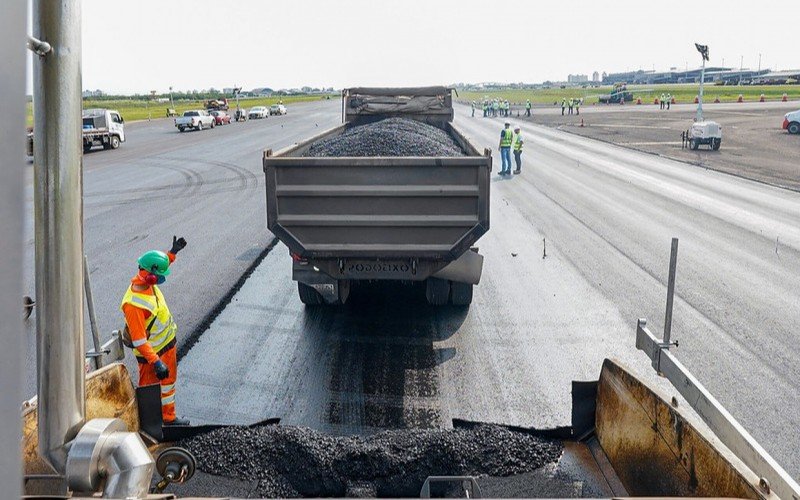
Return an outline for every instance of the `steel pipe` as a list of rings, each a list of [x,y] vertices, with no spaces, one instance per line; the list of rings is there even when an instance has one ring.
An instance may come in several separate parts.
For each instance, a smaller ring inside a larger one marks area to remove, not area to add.
[[[59,473],[65,473],[67,454],[65,444],[75,437],[85,420],[84,338],[83,327],[82,121],[81,78],[81,4],[79,0],[33,0],[33,37],[49,44],[52,48],[45,55],[34,59],[34,200],[37,361],[39,454]]]

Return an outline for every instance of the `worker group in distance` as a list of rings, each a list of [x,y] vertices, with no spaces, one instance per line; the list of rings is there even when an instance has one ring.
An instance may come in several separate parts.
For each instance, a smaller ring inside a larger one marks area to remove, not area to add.
[[[561,116],[565,115],[566,110],[569,116],[573,114],[580,115],[580,107],[583,103],[583,98],[569,98],[571,99],[562,98],[561,103]]]
[[[511,105],[507,99],[500,99],[496,98],[491,100],[484,98],[481,106],[483,114],[483,117],[511,117]],[[531,116],[531,103],[529,98],[525,105],[525,116]],[[471,102],[472,115],[474,118],[478,106],[475,100]]]

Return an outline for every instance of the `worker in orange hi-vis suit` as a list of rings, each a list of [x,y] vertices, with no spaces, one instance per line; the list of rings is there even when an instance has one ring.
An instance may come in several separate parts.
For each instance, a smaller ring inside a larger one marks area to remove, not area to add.
[[[175,384],[177,375],[176,337],[177,327],[158,285],[164,283],[178,252],[186,246],[186,239],[173,237],[172,249],[167,253],[156,250],[147,251],[138,259],[139,271],[133,278],[122,300],[120,308],[124,314],[127,326],[127,334],[139,367],[139,386],[160,384],[161,393],[162,416],[164,425],[189,425],[189,420],[177,418],[175,410]]]

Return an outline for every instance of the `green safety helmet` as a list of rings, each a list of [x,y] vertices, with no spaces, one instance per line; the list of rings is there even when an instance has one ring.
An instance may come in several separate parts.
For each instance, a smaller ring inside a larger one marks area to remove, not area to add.
[[[169,258],[166,253],[156,250],[151,250],[139,256],[138,263],[139,267],[155,275],[165,277],[170,274],[169,265],[170,263]]]

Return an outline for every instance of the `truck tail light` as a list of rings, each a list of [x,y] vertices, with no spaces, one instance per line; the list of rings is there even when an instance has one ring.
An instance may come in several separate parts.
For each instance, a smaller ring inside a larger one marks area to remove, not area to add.
[[[788,119],[789,118],[784,118],[784,120],[782,126],[783,129],[788,129],[789,123],[790,123]]]
[[[307,264],[307,260],[303,258],[298,254],[296,253],[290,252],[290,255],[293,261],[302,264]]]

